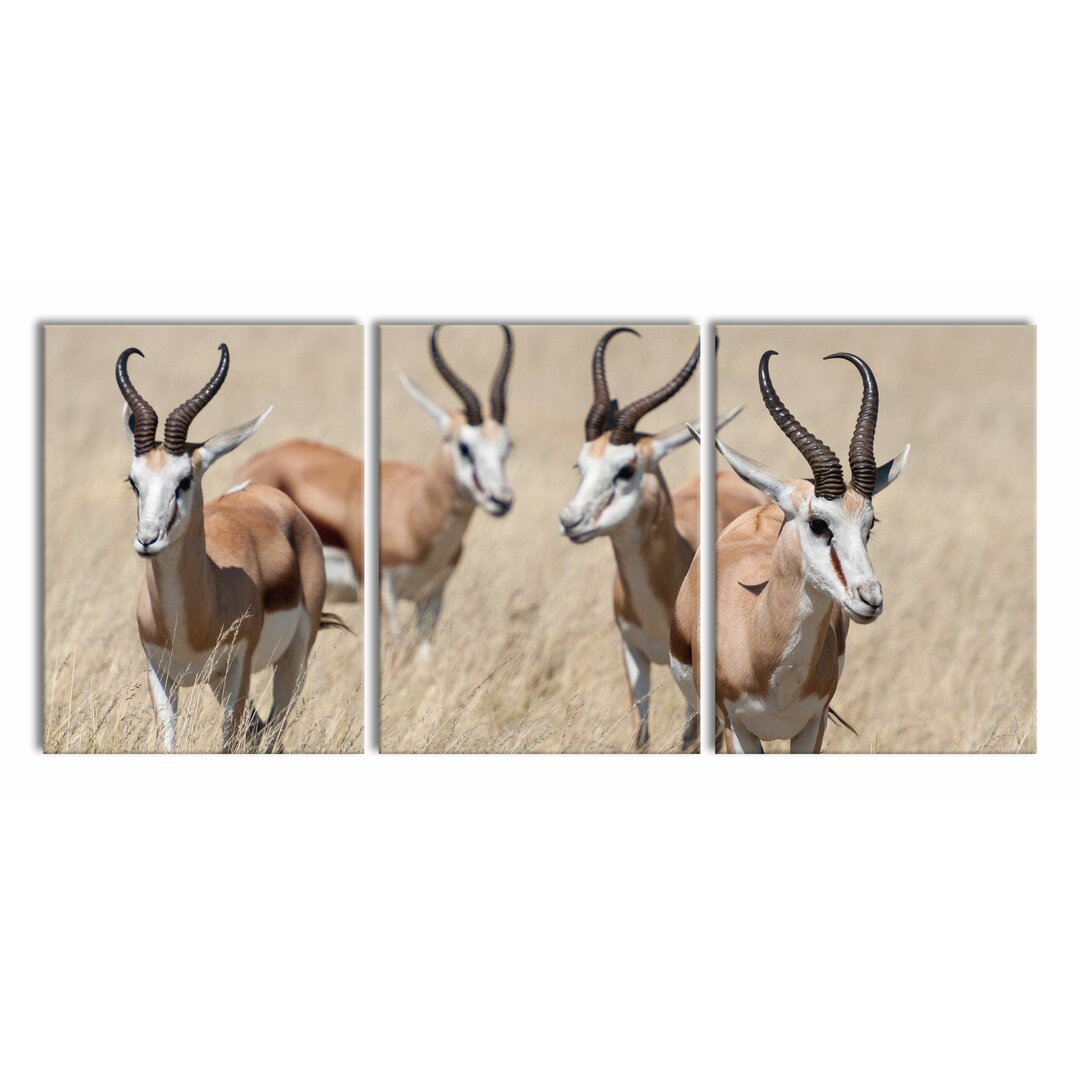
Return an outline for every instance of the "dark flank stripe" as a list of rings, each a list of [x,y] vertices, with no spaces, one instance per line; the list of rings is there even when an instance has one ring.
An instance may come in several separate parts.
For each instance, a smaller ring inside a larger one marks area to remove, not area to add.
[[[296,607],[299,603],[301,597],[299,580],[294,577],[285,577],[270,585],[264,592],[264,606],[267,613]]]
[[[677,632],[672,634],[669,644],[672,656],[680,663],[684,665],[690,665],[692,662],[692,651],[690,642],[680,633]]]

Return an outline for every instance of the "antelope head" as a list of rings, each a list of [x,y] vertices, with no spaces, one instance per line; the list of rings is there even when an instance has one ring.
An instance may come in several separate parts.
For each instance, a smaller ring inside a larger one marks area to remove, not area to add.
[[[850,482],[845,482],[838,455],[797,421],[776,394],[769,373],[769,359],[777,353],[767,350],[759,362],[759,386],[765,405],[776,423],[804,457],[813,472],[813,481],[788,479],[717,441],[717,447],[737,473],[778,505],[785,515],[784,527],[797,528],[806,581],[840,605],[856,623],[870,623],[883,612],[883,592],[866,550],[875,520],[872,498],[900,476],[908,460],[909,444],[893,459],[880,467],[875,463],[874,440],[879,403],[878,386],[868,363],[850,353],[833,353],[824,359],[843,358],[855,366],[863,379],[862,401],[849,449]]]
[[[491,516],[502,517],[512,508],[514,494],[506,475],[506,464],[512,445],[505,426],[506,406],[506,385],[513,354],[513,340],[509,327],[502,325],[504,340],[502,355],[490,388],[490,410],[486,417],[476,393],[448,364],[438,348],[437,337],[440,327],[434,327],[430,339],[430,349],[434,367],[461,400],[463,409],[446,410],[401,373],[400,377],[407,392],[438,424],[443,440],[451,455],[458,489]]]
[[[127,481],[137,497],[137,526],[134,541],[136,554],[147,558],[157,555],[183,536],[191,521],[202,517],[202,477],[212,463],[241,444],[257,430],[269,413],[270,408],[255,420],[217,435],[203,443],[187,442],[188,428],[195,417],[214,397],[223,384],[229,368],[229,353],[226,344],[221,344],[219,366],[210,381],[196,394],[171,412],[166,419],[163,443],[156,440],[158,418],[155,411],[133,386],[126,369],[131,355],[144,356],[139,349],[129,347],[119,356],[116,367],[116,379],[125,401],[123,420],[134,454]]]
[[[594,400],[585,420],[585,440],[575,464],[579,477],[578,490],[559,514],[560,532],[575,543],[584,543],[596,537],[610,534],[631,519],[641,502],[643,478],[650,473],[658,474],[657,465],[667,453],[689,441],[692,436],[680,425],[678,430],[654,436],[637,433],[636,426],[644,416],[674,396],[689,380],[699,360],[700,343],[680,371],[661,388],[621,408],[611,397],[606,377],[605,352],[612,338],[621,333],[640,334],[628,327],[619,327],[605,332],[595,348],[592,367]]]

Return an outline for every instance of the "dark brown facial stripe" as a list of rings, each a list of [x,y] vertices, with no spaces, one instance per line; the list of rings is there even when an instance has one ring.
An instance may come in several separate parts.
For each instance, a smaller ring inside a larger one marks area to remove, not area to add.
[[[603,505],[594,515],[592,519],[592,523],[596,523],[612,502],[614,498],[615,492],[613,491]]]
[[[847,585],[845,576],[842,570],[839,558],[834,547],[830,544],[830,553],[833,567],[842,585],[845,589]]]

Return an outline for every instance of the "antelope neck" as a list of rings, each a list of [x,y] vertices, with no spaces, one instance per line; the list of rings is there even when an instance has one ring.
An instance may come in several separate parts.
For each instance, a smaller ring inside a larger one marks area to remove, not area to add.
[[[635,582],[645,582],[654,595],[669,610],[673,608],[679,588],[693,557],[690,546],[677,530],[670,493],[662,476],[657,472],[649,472],[643,477],[642,499],[637,511],[622,527],[610,534],[619,572],[632,605],[644,598],[635,597],[632,592]]]
[[[801,545],[797,528],[787,521],[781,529],[774,547],[768,581],[762,599],[755,613],[756,632],[752,638],[778,654],[762,658],[771,670],[779,666],[801,642],[808,646],[810,653],[805,672],[805,679],[811,679],[824,644],[832,613],[833,600],[809,582],[804,575]]]
[[[190,641],[199,636],[198,621],[208,621],[215,604],[215,592],[211,578],[211,562],[206,547],[202,494],[196,491],[187,527],[183,536],[148,561],[146,575],[152,608],[159,630],[168,641],[181,633]]]
[[[417,499],[414,504],[413,523],[419,533],[432,541],[451,522],[463,531],[477,506],[471,497],[460,491],[456,478],[451,449],[444,444],[424,469]]]

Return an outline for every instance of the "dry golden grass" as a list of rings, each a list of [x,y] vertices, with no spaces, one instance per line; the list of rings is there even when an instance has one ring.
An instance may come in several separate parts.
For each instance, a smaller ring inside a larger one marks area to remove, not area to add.
[[[805,475],[805,464],[767,416],[756,387],[756,361],[766,348],[779,349],[774,381],[790,407],[844,457],[859,402],[859,382],[848,364],[819,358],[841,349],[864,355],[878,375],[883,400],[876,443],[882,461],[911,441],[912,457],[904,478],[880,497],[871,554],[887,595],[886,613],[874,626],[853,626],[836,708],[860,734],[830,724],[824,749],[834,752],[1013,752],[1035,750],[1035,596],[1034,329],[1025,327],[758,327],[720,327],[719,407],[748,406],[726,432],[731,445],[793,475]],[[382,747],[389,752],[627,751],[633,726],[610,599],[613,558],[606,539],[575,549],[557,534],[555,515],[575,487],[570,467],[582,440],[582,420],[590,399],[588,359],[601,328],[521,327],[510,388],[509,426],[517,447],[509,468],[518,502],[502,521],[475,515],[461,564],[451,582],[432,660],[424,667],[405,654],[391,662],[384,641],[382,675]],[[385,458],[422,461],[436,448],[435,429],[406,397],[395,378],[398,367],[449,402],[429,364],[423,328],[391,327],[382,330],[383,450]],[[692,329],[646,327],[644,340],[617,339],[610,352],[611,385],[623,401],[655,386],[681,363],[693,341]],[[486,387],[499,346],[492,328],[446,328],[444,352],[477,387]],[[653,668],[653,749],[679,749],[682,701],[666,671]],[[653,429],[697,415],[696,381],[650,421]],[[688,448],[669,457],[663,468],[673,486],[696,471],[695,452]]]
[[[120,425],[122,402],[112,370],[122,348],[137,345],[147,356],[131,360],[132,378],[163,419],[168,411],[200,387],[214,370],[218,342],[228,342],[233,364],[224,388],[193,424],[192,438],[201,438],[254,417],[271,403],[276,408],[253,439],[214,466],[203,485],[208,500],[230,488],[243,463],[255,452],[292,437],[315,437],[359,455],[362,449],[362,331],[355,327],[212,327],[48,327],[45,342],[45,541],[44,744],[49,752],[158,752],[163,746],[146,685],[145,666],[135,624],[135,601],[144,568],[132,549],[134,497],[124,482],[130,461],[130,447]],[[321,633],[313,651],[307,682],[282,743],[285,751],[361,752],[363,748],[361,605],[329,604],[356,632],[356,638],[339,631]],[[221,710],[208,687],[181,691],[177,733],[177,751],[213,752],[221,749]],[[264,672],[253,680],[261,716],[269,712],[269,678]]]
[[[477,510],[466,534],[464,555],[449,583],[432,654],[426,665],[414,660],[411,639],[392,663],[384,634],[381,688],[381,748],[387,752],[617,752],[630,750],[632,723],[619,634],[612,613],[613,553],[606,537],[576,547],[558,534],[557,513],[576,489],[577,474],[571,469],[583,440],[584,417],[591,402],[590,358],[599,336],[607,327],[513,327],[517,349],[509,381],[507,426],[516,445],[507,470],[517,498],[508,516],[495,520]],[[407,396],[396,375],[399,368],[447,406],[455,399],[431,366],[425,327],[381,327],[382,447],[384,459],[422,462],[433,456],[439,441],[436,427]],[[698,335],[695,327],[638,326],[643,338],[616,337],[607,353],[612,392],[624,403],[663,384],[687,360]],[[440,334],[440,347],[450,363],[485,396],[499,355],[501,336],[496,327],[447,327]],[[650,725],[654,751],[672,751],[680,748],[685,706],[668,670],[654,666]],[[641,425],[649,431],[698,416],[698,377]],[[698,472],[695,444],[673,452],[662,468],[673,487]],[[412,605],[401,604],[405,627],[411,626]]]
[[[780,351],[770,367],[777,390],[802,423],[832,446],[844,462],[859,401],[860,380],[847,362],[820,358],[839,350],[854,352],[871,363],[881,388],[881,404],[876,445],[880,463],[911,442],[911,456],[903,477],[874,501],[879,519],[869,551],[886,596],[885,613],[872,626],[851,625],[845,669],[833,705],[859,732],[858,737],[830,723],[823,748],[828,752],[1011,752],[1035,750],[1035,332],[1033,327],[948,326],[752,327],[720,326],[719,381],[721,407],[746,401],[748,408],[725,432],[730,445],[790,475],[806,476],[807,466],[764,411],[756,386],[757,361],[766,348]]]
[[[845,672],[834,703],[860,736],[829,726],[827,752],[1030,751],[1035,749],[1034,330],[1022,327],[728,327],[721,327],[720,406],[748,405],[726,432],[731,445],[795,476],[806,473],[800,458],[767,417],[756,389],[756,361],[766,347],[781,351],[773,369],[779,392],[806,424],[844,454],[857,406],[858,382],[848,365],[818,358],[841,348],[871,361],[883,391],[877,445],[882,460],[910,440],[914,449],[905,477],[881,496],[871,556],[887,593],[886,614],[871,627],[852,626]],[[223,391],[194,424],[196,438],[244,421],[272,402],[276,410],[258,436],[208,474],[207,498],[225,491],[249,455],[288,437],[311,436],[362,453],[360,331],[343,327],[56,327],[46,334],[44,723],[47,751],[160,751],[134,620],[134,603],[143,568],[131,551],[132,497],[123,481],[129,460],[112,369],[119,350],[136,343],[148,356],[131,370],[162,416],[209,375],[220,339],[229,341],[234,366]],[[426,666],[413,661],[409,637],[391,664],[384,641],[382,672],[382,747],[389,752],[616,752],[629,750],[633,722],[610,601],[614,559],[605,538],[577,548],[558,535],[555,515],[575,489],[574,463],[590,398],[589,357],[602,327],[519,327],[509,394],[509,427],[517,446],[509,467],[518,502],[505,520],[474,515],[461,564],[450,582],[433,655]],[[307,685],[283,742],[290,751],[358,751],[363,746],[361,605],[334,603],[358,637],[325,632],[316,644]],[[408,399],[395,376],[399,367],[447,404],[453,397],[431,368],[424,327],[382,329],[383,453],[387,459],[424,461],[439,442],[432,422]],[[608,355],[612,388],[623,402],[656,387],[684,361],[696,334],[690,327],[641,327],[644,339],[616,338]],[[493,328],[447,327],[444,352],[485,393],[500,347]],[[182,692],[177,745],[182,752],[220,750],[220,709],[206,688]],[[654,667],[651,727],[656,752],[679,749],[683,703],[667,671]],[[652,431],[697,415],[697,379],[646,422]],[[694,449],[671,454],[663,469],[672,487],[697,472]],[[256,678],[261,713],[268,711],[266,675]]]

